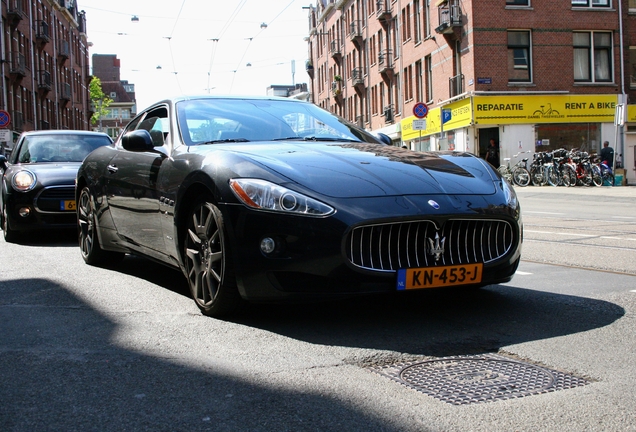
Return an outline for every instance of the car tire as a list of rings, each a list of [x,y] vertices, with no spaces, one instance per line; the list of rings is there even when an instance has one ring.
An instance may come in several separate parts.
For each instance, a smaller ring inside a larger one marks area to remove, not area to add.
[[[2,228],[4,240],[9,243],[17,243],[20,237],[20,235],[16,231],[11,229],[9,225],[9,220],[6,209],[6,206],[3,206],[2,211]]]
[[[82,257],[86,263],[90,265],[101,266],[113,265],[119,262],[124,258],[125,254],[118,252],[106,251],[101,248],[97,234],[97,228],[95,220],[95,207],[89,187],[84,187],[81,192],[77,205],[78,227],[78,241]]]
[[[220,318],[226,316],[234,312],[241,301],[231,263],[229,248],[222,215],[219,209],[207,199],[203,199],[195,203],[188,213],[187,224],[183,244],[183,253],[186,275],[192,296],[203,315]]]

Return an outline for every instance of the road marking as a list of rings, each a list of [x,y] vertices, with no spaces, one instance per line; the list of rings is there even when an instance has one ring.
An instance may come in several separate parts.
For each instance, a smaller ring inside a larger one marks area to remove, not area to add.
[[[636,290],[630,290],[630,292],[632,292],[636,293]]]
[[[612,218],[619,219],[634,219],[634,217],[622,216],[611,216]]]
[[[532,275],[532,273],[520,271],[516,271],[516,274],[521,275]]]
[[[562,235],[570,236],[591,237],[600,237],[597,235],[590,235],[574,233],[569,233],[555,232],[545,231],[525,230],[524,228],[524,232],[533,233],[551,234]]]

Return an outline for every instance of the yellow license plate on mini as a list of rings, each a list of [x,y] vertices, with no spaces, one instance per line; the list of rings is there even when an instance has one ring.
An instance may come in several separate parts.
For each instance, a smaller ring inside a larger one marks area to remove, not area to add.
[[[481,282],[483,270],[483,263],[447,266],[419,268],[399,269],[397,275],[397,290],[407,290],[433,288],[453,286],[477,284]]]
[[[60,203],[60,210],[65,211],[76,211],[76,204],[75,200],[61,200]]]

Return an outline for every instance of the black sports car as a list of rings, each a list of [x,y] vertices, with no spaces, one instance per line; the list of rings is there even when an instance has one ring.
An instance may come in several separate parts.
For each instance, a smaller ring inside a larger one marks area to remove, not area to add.
[[[188,280],[195,302],[205,315],[218,316],[231,312],[242,299],[262,302],[308,299],[368,293],[466,285],[475,287],[510,281],[519,263],[522,237],[521,211],[513,189],[489,164],[471,154],[458,152],[420,153],[385,144],[385,136],[379,138],[310,103],[292,99],[201,96],[164,100],[146,109],[129,123],[113,146],[100,148],[86,157],[77,175],[77,201],[80,249],[88,264],[111,264],[127,253],[145,256],[182,270]]]
[[[24,232],[65,228],[74,229],[77,225],[75,203],[75,182],[77,171],[83,159],[93,150],[101,146],[113,145],[111,138],[104,133],[76,130],[46,130],[22,133],[8,159],[4,156],[0,156],[0,169],[2,173],[2,191],[0,196],[1,224],[5,240],[9,242],[18,241]]]

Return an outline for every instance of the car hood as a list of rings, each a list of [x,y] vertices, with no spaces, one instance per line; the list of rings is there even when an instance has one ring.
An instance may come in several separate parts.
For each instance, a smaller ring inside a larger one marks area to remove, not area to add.
[[[468,153],[455,152],[439,153],[422,153],[391,146],[361,143],[332,144],[315,143],[293,143],[287,142],[244,146],[232,150],[263,165],[296,183],[325,196],[342,198],[405,195],[432,195],[445,194],[472,195],[476,194],[485,195],[494,194],[496,190],[490,171],[482,160]]]
[[[28,170],[35,174],[39,183],[45,186],[52,185],[63,185],[74,184],[77,173],[81,163],[77,162],[72,162],[58,163],[48,162],[46,163],[37,163],[14,165],[11,166],[7,173],[11,175],[23,170]]]

